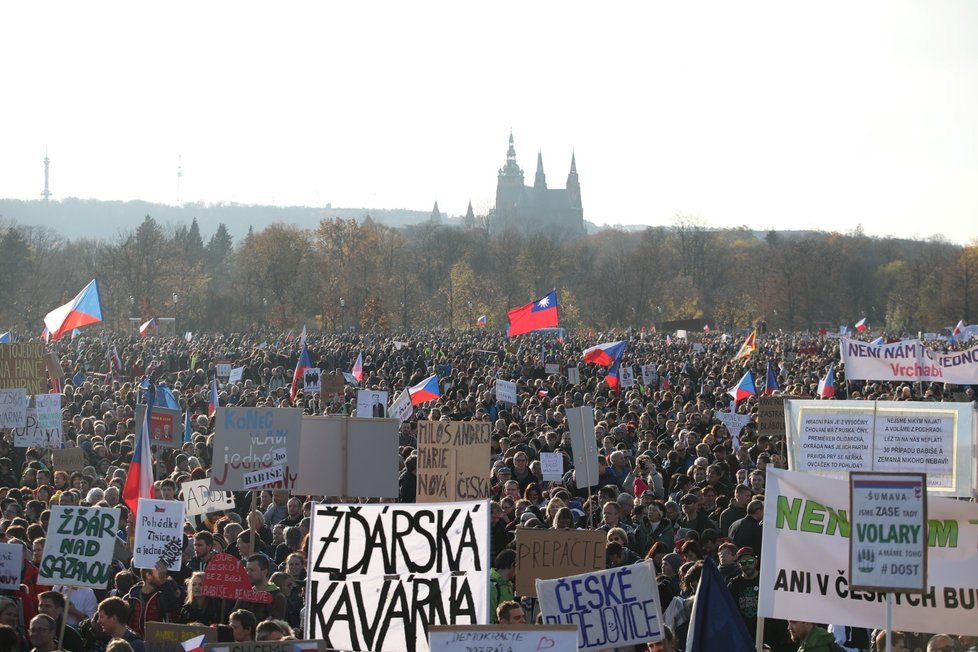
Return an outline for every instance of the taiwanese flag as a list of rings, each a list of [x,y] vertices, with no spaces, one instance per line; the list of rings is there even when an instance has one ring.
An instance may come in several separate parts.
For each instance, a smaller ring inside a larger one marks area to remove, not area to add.
[[[434,374],[417,385],[410,387],[408,391],[413,406],[417,406],[429,401],[436,400],[441,397],[437,374]]]
[[[295,404],[295,397],[297,393],[299,380],[303,378],[305,369],[312,367],[312,365],[308,349],[305,343],[303,343],[301,353],[294,372],[290,392],[290,400]]]
[[[823,399],[827,399],[835,397],[836,391],[834,372],[834,364],[830,365],[825,377],[819,381],[817,392],[817,397]]]
[[[855,324],[856,331],[861,332],[867,330],[868,328],[867,318],[864,317]]]
[[[508,312],[509,323],[508,336],[513,337],[539,329],[556,327],[559,325],[557,296],[555,289],[538,301],[513,309]]]
[[[123,498],[135,520],[138,513],[139,498],[155,498],[152,456],[149,438],[152,411],[155,400],[155,387],[151,380],[146,377],[142,384],[146,405],[143,423],[140,436],[136,439],[135,448],[127,472],[123,493]]]
[[[736,404],[745,399],[751,396],[756,396],[757,392],[752,373],[748,370],[736,385],[727,393],[732,396]]]
[[[216,414],[216,410],[219,406],[219,396],[216,375],[212,379],[210,386],[210,393],[208,415],[212,417]]]
[[[356,380],[358,382],[362,382],[363,378],[363,359],[362,352],[360,352],[357,359],[354,364],[352,369],[351,374]]]
[[[772,361],[768,361],[767,367],[764,394],[769,395],[781,389],[777,379],[777,374],[774,369]]]
[[[58,340],[65,334],[77,328],[102,322],[102,311],[97,280],[92,280],[72,301],[57,308],[46,315],[44,319],[45,329],[51,339]]]

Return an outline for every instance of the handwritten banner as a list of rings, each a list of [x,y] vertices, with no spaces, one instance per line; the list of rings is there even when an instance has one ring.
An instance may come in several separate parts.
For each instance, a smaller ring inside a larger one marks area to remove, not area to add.
[[[241,560],[227,553],[219,553],[213,557],[207,565],[201,595],[209,597],[269,604],[274,600],[268,591],[255,591],[252,586]]]
[[[158,562],[163,562],[170,571],[179,571],[181,567],[183,547],[184,506],[182,502],[175,501],[140,498],[135,531],[133,564],[135,568],[155,568]]]
[[[23,388],[6,388],[0,390],[0,428],[23,429],[27,427],[28,411],[28,399],[26,390]]]
[[[145,652],[184,652],[183,642],[199,636],[204,636],[204,643],[217,641],[217,629],[207,626],[157,622],[148,620],[145,622],[144,637],[144,646]]]
[[[584,530],[559,530],[527,528],[516,529],[516,594],[526,597],[536,597],[536,579],[553,579],[581,573],[604,569],[606,565],[606,533],[602,531]]]
[[[842,338],[840,344],[841,357],[845,365],[846,377],[850,380],[909,381],[940,382],[962,385],[978,385],[978,345],[967,350],[941,353],[928,348],[922,341],[914,339],[903,340],[889,344],[875,345],[860,341]]]
[[[0,388],[25,388],[26,393],[34,395],[46,393],[48,389],[45,347],[43,343],[13,343],[9,344],[0,344]]]
[[[246,474],[273,467],[273,450],[286,447],[289,462],[282,471],[282,479],[274,487],[289,489],[293,486],[297,475],[295,466],[298,461],[302,412],[298,409],[286,408],[218,408],[216,415],[213,474],[211,481],[212,490],[246,491],[245,480]]]
[[[184,503],[186,517],[201,515],[219,511],[234,509],[235,502],[233,493],[224,491],[214,491],[210,489],[210,478],[187,481],[180,485],[181,493]]]
[[[40,566],[39,583],[46,585],[60,585],[106,589],[109,581],[115,571],[112,562],[116,538],[119,528],[120,510],[116,508],[98,508],[52,505],[48,530]]]
[[[21,543],[0,543],[0,589],[11,590],[16,591],[20,589],[23,565],[24,547]]]

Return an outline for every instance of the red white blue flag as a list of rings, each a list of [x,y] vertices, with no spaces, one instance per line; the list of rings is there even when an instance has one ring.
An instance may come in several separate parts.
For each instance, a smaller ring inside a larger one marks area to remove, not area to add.
[[[146,404],[146,408],[140,436],[136,440],[135,448],[127,472],[126,480],[123,490],[123,498],[135,520],[138,515],[139,498],[155,498],[152,455],[149,437],[151,417],[155,400],[155,385],[148,377],[141,382]]]
[[[303,379],[305,370],[312,367],[310,355],[306,345],[303,341],[302,346],[302,350],[296,367],[294,373],[290,390],[290,400],[294,405],[296,395],[298,391],[299,381]]]
[[[736,385],[727,393],[732,396],[736,404],[745,399],[751,396],[756,396],[757,392],[752,373],[748,370]]]
[[[360,352],[352,368],[351,375],[355,378],[358,383],[363,381],[363,359],[362,352]]]
[[[836,392],[834,373],[834,364],[831,364],[824,378],[821,379],[818,386],[817,393],[818,398],[823,399],[835,398]]]
[[[429,401],[437,400],[441,396],[437,373],[418,384],[409,388],[408,391],[413,406],[417,406]]]
[[[102,322],[102,311],[97,280],[92,280],[72,301],[57,308],[47,314],[44,319],[45,330],[51,339],[57,340],[74,329],[93,324]]]

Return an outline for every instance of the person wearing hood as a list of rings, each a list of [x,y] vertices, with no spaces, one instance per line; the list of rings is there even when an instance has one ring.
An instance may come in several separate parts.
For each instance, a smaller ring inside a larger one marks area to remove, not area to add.
[[[261,554],[253,554],[247,558],[246,569],[254,590],[267,592],[271,594],[272,600],[268,603],[261,603],[239,600],[234,604],[234,610],[244,609],[252,613],[258,622],[271,619],[284,620],[286,616],[287,599],[281,590],[269,580],[270,567],[268,558]]]
[[[491,624],[497,624],[496,607],[505,602],[515,600],[515,593],[513,581],[515,573],[516,553],[511,549],[505,549],[496,556],[493,567],[490,572],[489,585],[490,612]]]
[[[788,620],[788,631],[793,642],[799,643],[798,652],[830,652],[833,648],[833,644],[835,640],[832,634],[810,622],[802,621]]]

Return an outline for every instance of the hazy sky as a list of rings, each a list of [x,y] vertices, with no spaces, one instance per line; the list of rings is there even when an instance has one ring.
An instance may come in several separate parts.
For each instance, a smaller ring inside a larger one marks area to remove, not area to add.
[[[184,163],[181,200],[426,209],[437,199],[444,213],[461,214],[470,198],[478,210],[491,207],[510,128],[514,131],[519,162],[532,184],[537,149],[542,149],[550,187],[564,187],[572,148],[576,150],[586,219],[599,223],[670,224],[677,213],[697,214],[714,226],[848,230],[860,222],[869,234],[943,235],[961,243],[978,235],[978,2],[679,2],[669,3],[415,2],[25,2],[0,5],[3,98],[0,102],[0,197],[36,198],[41,191],[44,148],[50,149],[53,195],[177,202],[177,156]]]

